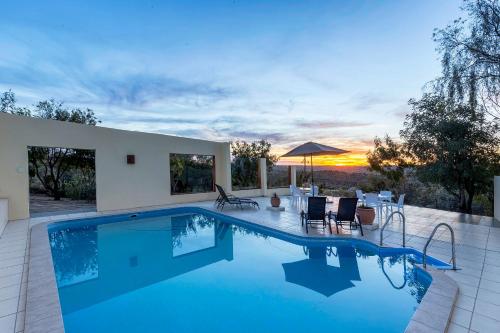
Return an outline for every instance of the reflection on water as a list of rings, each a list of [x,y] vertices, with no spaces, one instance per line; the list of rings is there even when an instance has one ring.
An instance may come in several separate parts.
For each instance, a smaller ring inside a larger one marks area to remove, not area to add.
[[[49,236],[57,282],[59,286],[64,286],[74,284],[98,277],[98,262],[97,258],[98,254],[97,243],[97,226],[86,226],[75,231],[67,229],[51,232]]]
[[[355,247],[344,247],[336,248],[335,256],[338,256],[339,266],[333,266],[328,264],[327,257],[333,254],[333,248],[321,247],[308,247],[306,252],[309,258],[295,262],[282,264],[285,272],[285,277],[287,282],[294,283],[315,291],[320,293],[328,297],[338,292],[355,286],[352,281],[361,281],[358,268]]]
[[[324,314],[327,308],[327,316],[321,315],[314,320],[318,328],[336,326],[341,333],[344,324],[351,331],[377,331],[379,323],[368,319],[358,322],[357,313],[368,307],[375,317],[382,301],[385,308],[398,314],[391,323],[385,325],[383,330],[396,332],[405,326],[428,287],[428,282],[420,279],[411,257],[407,255],[383,257],[360,245],[316,246],[290,243],[223,222],[217,217],[199,214],[152,217],[104,224],[62,228],[50,231],[50,241],[65,324],[67,333],[119,331],[125,332],[148,331],[163,331],[162,325],[169,325],[172,332],[227,331],[304,331],[307,326],[303,316]],[[225,317],[227,327],[211,320],[222,309],[231,314]],[[183,317],[183,312],[196,311],[196,322]],[[247,319],[249,314],[253,319],[251,323]],[[119,312],[121,320],[115,318]]]

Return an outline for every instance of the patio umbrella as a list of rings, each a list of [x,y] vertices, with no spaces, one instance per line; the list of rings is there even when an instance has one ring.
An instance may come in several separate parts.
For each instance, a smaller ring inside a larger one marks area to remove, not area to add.
[[[290,283],[296,284],[319,293],[327,297],[329,297],[338,292],[344,290],[354,287],[353,280],[360,281],[357,259],[354,251],[354,256],[347,248],[347,252],[344,248],[338,248],[337,254],[339,258],[339,267],[328,265],[326,257],[326,248],[316,248],[312,247],[308,248],[309,258],[295,262],[282,264],[285,274],[285,280]]]
[[[310,156],[311,170],[311,181],[312,185],[314,184],[313,161],[313,156],[337,155],[346,153],[350,152],[345,150],[313,142],[307,142],[293,149],[282,156],[283,157],[291,157],[304,156],[304,164],[305,166],[306,157]]]

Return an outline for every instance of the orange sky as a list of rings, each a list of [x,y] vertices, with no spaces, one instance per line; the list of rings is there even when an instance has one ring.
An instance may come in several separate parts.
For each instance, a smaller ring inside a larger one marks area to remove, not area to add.
[[[366,154],[371,147],[366,147],[366,149],[350,149],[346,148],[351,152],[346,154],[331,156],[319,156],[313,157],[313,165],[324,166],[366,166],[367,164]],[[303,165],[303,158],[297,157],[299,158],[280,158],[279,164],[283,165],[298,164]],[[275,153],[279,155],[286,153],[280,151]],[[309,158],[307,162],[309,165]]]

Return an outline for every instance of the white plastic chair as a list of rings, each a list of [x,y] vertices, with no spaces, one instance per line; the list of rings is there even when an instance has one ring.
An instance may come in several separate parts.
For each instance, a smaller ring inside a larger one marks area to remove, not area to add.
[[[362,190],[356,190],[356,196],[361,204],[364,204],[365,202],[365,200],[364,195]]]
[[[398,202],[396,203],[391,203],[389,207],[390,207],[390,209],[391,213],[395,211],[400,212],[404,215],[404,200],[405,194],[401,194],[399,197]],[[398,215],[399,217],[400,222],[402,221],[401,216],[402,215]]]
[[[309,194],[312,196],[318,196],[319,192],[319,187],[315,185],[311,187],[311,190]]]
[[[366,193],[365,196],[365,202],[364,204],[365,206],[374,208],[376,211],[377,218],[379,221],[379,225],[382,219],[382,204],[377,193]]]
[[[390,202],[392,197],[392,192],[390,191],[380,191],[380,196],[382,200],[382,201],[386,201]]]
[[[290,187],[292,198],[292,205],[299,207],[300,210],[306,201],[307,202],[305,198],[306,197],[302,192],[302,191],[295,186],[294,185],[290,185]]]

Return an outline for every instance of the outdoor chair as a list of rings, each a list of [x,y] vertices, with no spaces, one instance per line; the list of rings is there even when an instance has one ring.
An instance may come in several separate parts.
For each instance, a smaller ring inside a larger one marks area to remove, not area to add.
[[[390,202],[392,197],[392,192],[390,191],[380,191],[380,197],[382,201],[385,201]]]
[[[246,205],[254,207],[259,209],[260,208],[257,202],[251,199],[247,198],[240,198],[230,194],[226,194],[224,190],[221,186],[216,184],[217,185],[215,185],[219,193],[219,195],[214,204],[217,206],[217,209],[223,210],[225,205],[227,204],[237,206],[241,208],[242,209],[244,205]]]
[[[399,197],[398,202],[396,203],[391,203],[389,204],[389,208],[392,214],[394,211],[401,212],[404,216],[404,200],[405,194],[401,194]],[[398,215],[399,217],[400,222],[402,221],[401,216],[402,215]]]
[[[349,224],[349,229],[352,230],[354,225],[354,230],[359,226],[361,234],[363,237],[363,232],[361,223],[356,219],[356,211],[358,202],[358,198],[346,198],[344,197],[339,199],[338,209],[336,213],[331,212],[330,211],[328,215],[330,231],[332,234],[331,224],[331,220],[335,221],[337,234],[339,233],[339,224],[342,229],[344,224]]]
[[[306,193],[306,196],[311,196],[313,197],[318,195],[319,193],[319,187],[315,185],[314,186],[313,185],[308,193]]]
[[[305,195],[294,185],[290,185],[290,189],[292,198],[292,205],[296,207],[300,207],[301,210],[305,200]]]
[[[321,224],[325,228],[327,223],[326,218],[326,197],[308,197],[307,213],[303,211],[301,213],[301,222],[302,226],[306,225],[306,233],[308,233],[309,225],[317,224]]]
[[[367,207],[371,207],[375,209],[376,211],[376,215],[379,222],[379,224],[382,220],[382,210],[383,206],[381,200],[380,202],[379,195],[376,193],[366,193],[364,197],[365,197],[365,200],[364,205]]]
[[[359,203],[364,204],[365,200],[363,191],[361,190],[356,190],[356,197],[358,198],[358,202],[361,202]]]

